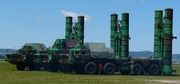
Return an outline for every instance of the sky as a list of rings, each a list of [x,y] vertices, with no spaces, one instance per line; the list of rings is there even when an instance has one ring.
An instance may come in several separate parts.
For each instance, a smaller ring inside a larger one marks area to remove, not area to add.
[[[180,5],[179,7],[180,0],[0,0],[0,40],[0,48],[8,48],[17,49],[21,47],[25,43],[33,42],[38,43],[44,43],[48,47],[52,46],[53,43],[56,39],[65,37],[65,16],[70,15],[74,17],[73,21],[77,21],[77,16],[84,15],[85,17],[85,42],[98,42],[105,43],[109,48],[110,42],[110,14],[115,13],[119,14],[119,19],[121,19],[121,13],[126,12],[130,14],[130,20],[129,24],[130,28],[130,45],[129,47],[130,51],[153,51],[154,37],[154,10],[163,10],[166,8],[174,8],[174,18],[173,22],[174,22],[173,26],[174,36],[180,37],[180,26],[179,22],[180,16]],[[176,39],[178,40],[173,40],[173,53],[180,53],[180,39]]]

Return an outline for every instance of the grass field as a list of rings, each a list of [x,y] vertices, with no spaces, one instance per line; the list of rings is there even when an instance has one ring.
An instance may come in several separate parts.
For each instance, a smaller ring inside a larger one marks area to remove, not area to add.
[[[55,73],[43,71],[16,71],[15,66],[5,62],[0,62],[0,84],[180,84],[180,76],[143,76],[125,75],[83,75],[59,73]],[[174,67],[177,71],[176,75],[180,75],[180,65],[174,65]]]

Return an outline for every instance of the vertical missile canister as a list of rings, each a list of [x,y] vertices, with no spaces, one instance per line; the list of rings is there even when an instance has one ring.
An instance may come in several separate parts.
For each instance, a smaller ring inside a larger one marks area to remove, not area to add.
[[[84,42],[84,16],[78,16],[77,30],[77,39],[78,39],[81,46],[83,46]]]
[[[111,48],[113,48],[115,55],[116,57],[118,53],[117,51],[117,47],[116,44],[117,46],[116,36],[118,28],[118,14],[111,14],[111,30],[110,35],[111,33],[110,38],[111,42],[110,43]]]
[[[165,14],[163,19],[164,25],[164,50],[163,61],[162,59],[163,63],[163,68],[162,70],[165,75],[171,75],[172,73],[172,46],[173,32],[172,34],[173,28],[172,30],[173,26],[172,23],[173,25],[173,9],[168,8],[170,9],[165,9]]]
[[[71,16],[67,16],[66,19],[66,28],[65,32],[66,30],[65,37],[66,39],[70,39],[71,38],[72,28],[72,17]]]
[[[161,60],[163,55],[163,23],[162,19],[163,15],[163,11],[161,10],[156,10],[155,13],[154,30],[154,57],[152,58],[159,60]]]
[[[122,60],[124,57],[125,59],[128,58],[129,54],[129,14],[127,13],[123,13],[122,16],[122,21],[121,34],[122,32],[121,40],[122,38],[121,43],[121,56]]]
[[[118,27],[119,31],[117,32],[116,41],[116,49],[118,58],[121,58],[121,49],[122,51],[121,47],[122,43],[122,39],[121,35],[122,37],[121,28],[120,26]],[[119,24],[118,23],[118,25],[119,25]]]

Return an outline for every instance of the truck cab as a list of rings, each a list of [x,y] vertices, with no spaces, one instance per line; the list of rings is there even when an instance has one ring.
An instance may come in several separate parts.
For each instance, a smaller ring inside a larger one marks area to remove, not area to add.
[[[48,58],[47,49],[44,44],[40,43],[26,43],[26,44],[21,47],[23,48],[18,49],[15,53],[9,54],[6,55],[7,59],[7,61],[11,63],[11,64],[15,64],[18,71],[19,70],[25,70],[26,66],[29,70],[40,70],[42,67],[44,70],[45,66],[46,62],[47,64]]]

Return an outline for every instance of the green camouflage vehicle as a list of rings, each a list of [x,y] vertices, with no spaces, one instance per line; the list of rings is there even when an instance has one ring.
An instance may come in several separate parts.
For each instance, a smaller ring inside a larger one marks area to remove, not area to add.
[[[159,10],[155,11],[154,40],[154,56],[149,59],[132,59],[129,55],[129,13],[122,13],[121,21],[118,18],[118,14],[111,14],[110,23],[111,21],[110,28],[110,48],[106,47],[104,43],[88,42],[84,43],[84,16],[78,16],[78,21],[74,24],[73,24],[71,15],[66,17],[66,28],[65,39],[56,39],[52,47],[48,49],[42,44],[36,43],[30,43],[26,44],[14,54],[7,54],[7,61],[13,64],[16,64],[17,70],[24,70],[27,66],[31,70],[47,70],[55,72],[58,71],[67,72],[71,72],[73,71],[77,73],[96,74],[98,73],[103,74],[112,74],[116,72],[123,74],[146,75],[172,75],[174,70],[172,68],[172,40],[177,37],[173,37],[173,9],[167,8],[169,9],[165,9],[165,13],[163,18],[163,11]]]
[[[30,70],[43,70],[45,69],[48,62],[48,58],[47,49],[44,44],[40,43],[26,43],[26,44],[22,46],[23,47],[15,52],[16,53],[8,54],[6,55],[7,59],[7,61],[11,63],[11,64],[15,64],[18,71],[19,70],[25,70],[27,68]]]

